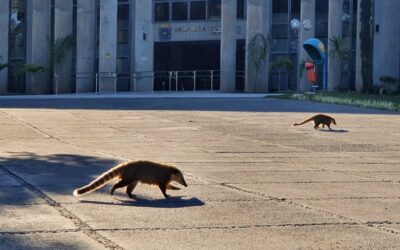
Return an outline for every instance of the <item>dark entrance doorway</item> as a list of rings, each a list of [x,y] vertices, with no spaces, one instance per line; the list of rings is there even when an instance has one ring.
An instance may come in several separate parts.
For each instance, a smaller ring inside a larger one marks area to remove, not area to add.
[[[155,54],[154,67],[155,71],[182,71],[205,70],[219,70],[220,56],[220,41],[197,41],[195,42],[165,42],[155,43]]]
[[[194,87],[197,90],[218,90],[220,82],[220,41],[197,41],[193,42],[161,42],[155,43],[154,68],[156,75],[154,82],[154,90],[158,91],[163,90],[186,90],[191,91]],[[237,40],[236,63],[236,90],[243,91],[244,87],[245,40]]]
[[[155,43],[154,54],[154,69],[157,73],[154,83],[154,90],[158,91],[163,90],[184,90],[190,91],[194,90],[194,86],[198,90],[218,90],[219,88],[220,51],[220,41],[197,41],[195,42],[161,42]]]

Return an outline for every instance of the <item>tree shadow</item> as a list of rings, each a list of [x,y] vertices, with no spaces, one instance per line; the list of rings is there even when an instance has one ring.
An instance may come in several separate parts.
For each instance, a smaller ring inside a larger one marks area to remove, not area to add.
[[[7,152],[12,156],[0,158],[0,172],[2,179],[0,182],[0,204],[5,205],[15,205],[28,204],[38,202],[38,198],[31,189],[34,188],[42,192],[44,188],[48,193],[60,195],[65,195],[67,190],[72,196],[72,189],[86,184],[101,173],[117,164],[119,162],[112,159],[102,158],[82,155],[66,154],[40,155],[28,152]],[[12,189],[20,195],[16,196],[6,190]]]
[[[47,202],[36,195],[39,193],[54,197],[72,196],[73,190],[88,184],[104,172],[120,162],[112,159],[70,154],[41,155],[25,152],[12,152],[13,156],[9,158],[4,157],[0,158],[0,172],[1,176],[0,185],[0,205],[18,205],[44,203]],[[135,200],[120,200],[121,204],[132,206],[171,208],[198,206],[204,205],[204,202],[194,197],[185,199],[178,196],[172,196],[168,199],[163,199],[149,200],[136,195]],[[94,204],[102,204],[101,202],[95,201],[90,201]],[[103,204],[118,205],[115,203],[106,203]]]
[[[103,205],[126,206],[142,207],[163,208],[183,208],[188,207],[203,206],[205,203],[199,199],[194,197],[187,199],[183,199],[182,196],[172,196],[167,199],[161,198],[163,199],[146,199],[136,196],[131,200],[123,200],[114,198],[119,201],[118,203],[114,202],[97,201],[87,200],[80,200],[80,203],[100,204]]]

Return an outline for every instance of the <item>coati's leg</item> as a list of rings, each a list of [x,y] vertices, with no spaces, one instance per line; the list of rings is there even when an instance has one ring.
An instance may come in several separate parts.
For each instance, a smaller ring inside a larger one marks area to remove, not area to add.
[[[325,124],[322,124],[322,128],[326,127],[325,126]]]
[[[118,182],[119,183],[114,184],[110,192],[111,195],[113,195],[114,191],[119,188],[126,186],[129,184],[130,184],[130,182],[126,180],[123,179]]]
[[[330,126],[330,123],[327,124],[327,125],[330,131],[331,130],[332,130]]]
[[[176,187],[171,184],[168,184],[167,189],[172,190],[180,190],[180,188]]]
[[[160,189],[166,199],[170,198],[168,197],[170,196],[166,194],[167,184],[168,183],[160,183],[159,186]]]
[[[132,195],[132,192],[136,186],[138,182],[139,181],[135,181],[133,182],[127,186],[126,191],[126,192],[129,197],[130,198],[134,198],[134,195]]]
[[[320,124],[318,123],[316,123],[314,127],[314,129],[320,128],[319,127]]]

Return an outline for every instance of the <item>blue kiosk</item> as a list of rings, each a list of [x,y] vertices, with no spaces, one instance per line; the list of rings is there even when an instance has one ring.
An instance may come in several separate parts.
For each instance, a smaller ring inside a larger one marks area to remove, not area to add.
[[[322,64],[323,68],[323,91],[327,91],[327,52],[326,52],[324,44],[318,39],[314,38],[310,38],[303,43],[303,47],[304,49],[312,60],[317,64]]]

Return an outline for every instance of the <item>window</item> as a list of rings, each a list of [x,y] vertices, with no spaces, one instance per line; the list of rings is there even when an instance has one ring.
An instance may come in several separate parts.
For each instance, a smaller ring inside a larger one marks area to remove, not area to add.
[[[239,19],[241,19],[245,18],[245,10],[246,2],[248,1],[244,0],[237,0],[237,18]]]
[[[191,1],[190,6],[190,19],[193,20],[205,20],[206,18],[206,1]]]
[[[188,2],[172,2],[172,20],[175,21],[181,21],[188,20],[187,3]]]
[[[291,5],[291,13],[300,13],[301,5],[300,0],[292,0]]]
[[[288,25],[286,24],[273,24],[272,27],[272,37],[275,38],[285,38],[285,40],[288,36]]]
[[[154,12],[155,16],[155,20],[156,22],[169,21],[169,3],[167,2],[156,2],[155,4],[155,8]]]
[[[211,19],[220,19],[221,15],[221,0],[209,0],[208,3],[208,18]]]
[[[286,0],[273,0],[273,13],[283,13],[287,14],[288,12],[288,1]]]

